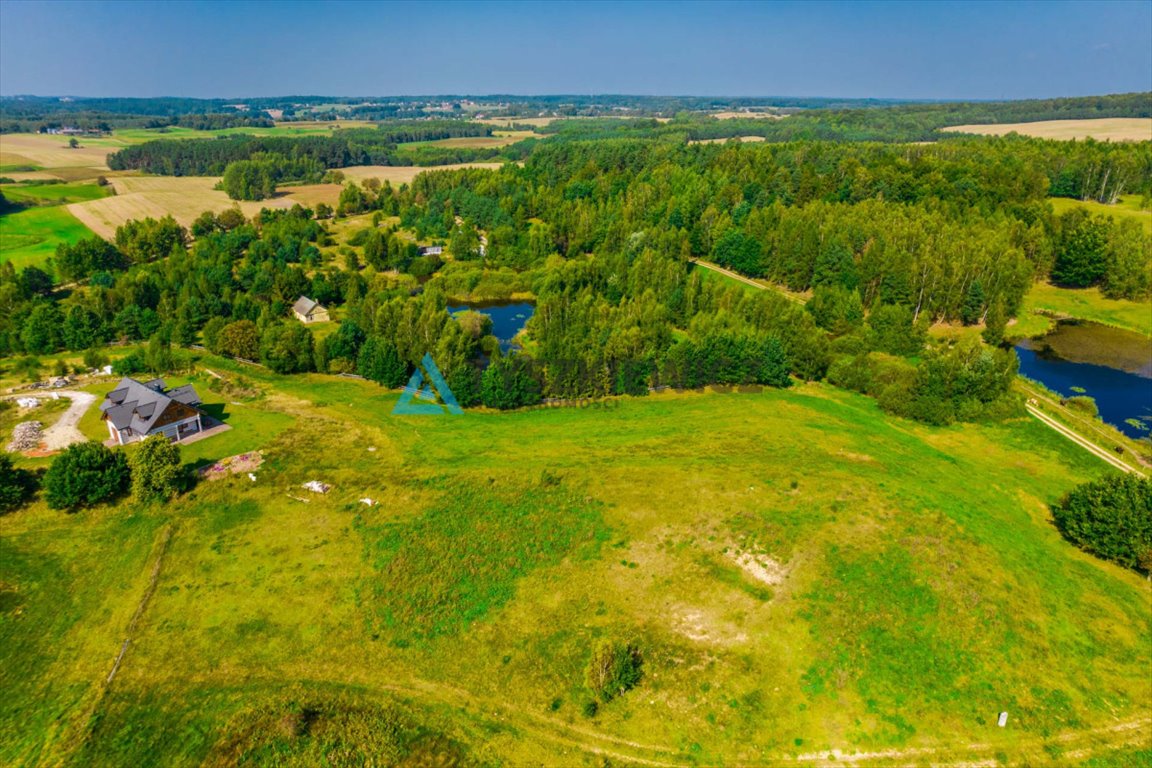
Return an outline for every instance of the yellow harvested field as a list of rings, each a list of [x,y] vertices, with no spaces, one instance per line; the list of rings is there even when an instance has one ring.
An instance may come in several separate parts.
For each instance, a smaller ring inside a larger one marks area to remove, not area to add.
[[[286,195],[286,199],[308,207],[314,207],[320,203],[325,203],[333,207],[337,206],[343,185],[333,184],[314,184],[310,185],[289,186],[280,188],[279,192]]]
[[[26,172],[2,172],[3,177],[12,179],[14,181],[39,181],[43,180],[50,181],[58,180],[60,177],[45,171],[28,171]]]
[[[455,170],[463,168],[478,168],[497,169],[504,163],[486,162],[480,162],[426,167],[422,166],[355,166],[339,169],[347,179],[360,182],[370,178],[378,178],[381,182],[388,181],[395,185],[403,183],[409,183],[419,174],[427,171],[448,170]]]
[[[111,197],[68,205],[68,210],[78,219],[96,233],[106,238],[112,238],[117,227],[132,219],[157,218],[170,215],[183,225],[188,227],[203,211],[219,212],[238,205],[246,216],[252,216],[264,208],[289,208],[296,202],[287,196],[256,202],[238,202],[229,199],[225,193],[214,189],[219,179],[215,177],[125,177],[110,179],[117,194]]]
[[[47,168],[62,167],[83,167],[107,170],[107,156],[121,147],[115,146],[86,146],[84,138],[79,137],[80,147],[75,149],[68,148],[68,137],[52,135],[28,134],[0,134],[0,158],[3,164],[22,164],[29,163]],[[17,160],[9,160],[13,156],[22,158]]]
[[[773,113],[757,112],[723,111],[723,112],[712,113],[712,117],[719,119],[781,119],[787,116]]]
[[[1040,138],[1063,140],[1081,139],[1090,137],[1099,140],[1122,141],[1152,141],[1152,118],[1099,118],[1076,120],[1058,120],[1008,124],[974,125],[964,125],[945,127],[941,131],[1001,136],[1011,133]]]
[[[766,138],[759,136],[739,136],[741,137],[705,139],[689,141],[689,144],[721,144],[735,139],[740,142],[747,143],[763,142]]]

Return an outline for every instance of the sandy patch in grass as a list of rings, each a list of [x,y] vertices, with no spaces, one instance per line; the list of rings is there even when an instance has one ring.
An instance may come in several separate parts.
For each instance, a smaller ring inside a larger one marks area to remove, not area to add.
[[[748,575],[753,579],[769,586],[777,586],[782,584],[788,573],[788,569],[772,558],[766,555],[754,555],[748,552],[744,552],[737,554],[736,550],[730,548],[725,554],[730,559]]]
[[[1064,140],[1080,139],[1089,137],[1100,140],[1123,141],[1152,141],[1152,118],[1100,118],[1077,120],[1058,120],[1005,124],[979,125],[961,125],[942,128],[944,132],[960,132],[999,136],[1011,133],[1041,138]]]

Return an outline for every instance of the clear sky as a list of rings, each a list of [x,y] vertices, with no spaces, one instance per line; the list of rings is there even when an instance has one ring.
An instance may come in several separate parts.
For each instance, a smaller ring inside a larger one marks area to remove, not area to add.
[[[263,2],[0,0],[0,94],[231,97],[293,95],[358,95],[619,93],[667,95],[800,96],[998,99],[1152,91],[1152,0],[1073,2],[664,2]]]

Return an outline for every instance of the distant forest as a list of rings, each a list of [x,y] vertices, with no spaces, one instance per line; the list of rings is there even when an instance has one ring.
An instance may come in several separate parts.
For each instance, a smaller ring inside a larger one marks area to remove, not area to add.
[[[999,102],[917,102],[877,99],[670,97],[614,95],[488,96],[344,97],[300,96],[243,99],[125,98],[82,98],[68,99],[28,96],[0,98],[0,132],[34,131],[65,126],[94,130],[121,128],[153,128],[177,125],[210,129],[266,124],[271,109],[283,120],[328,120],[467,119],[476,115],[510,119],[539,116],[624,117],[684,117],[718,111],[766,111],[803,118],[777,123],[769,120],[733,121],[710,132],[698,126],[689,138],[721,138],[731,135],[760,135],[773,140],[812,138],[848,140],[928,140],[942,126],[971,123],[1007,123],[1059,119],[1152,116],[1152,94],[1137,93],[1087,97]]]

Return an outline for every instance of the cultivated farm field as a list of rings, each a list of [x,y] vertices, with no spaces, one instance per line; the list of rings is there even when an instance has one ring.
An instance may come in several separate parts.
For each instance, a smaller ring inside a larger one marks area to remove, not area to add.
[[[124,176],[111,180],[117,194],[103,199],[69,205],[68,211],[95,233],[109,239],[113,237],[117,228],[131,219],[158,218],[170,215],[183,225],[188,226],[202,213],[209,210],[219,212],[237,206],[248,216],[256,214],[263,208],[288,208],[294,203],[289,197],[281,197],[257,202],[233,201],[223,192],[214,188],[219,181],[218,177],[152,177]]]
[[[195,459],[211,462],[237,450],[264,449],[255,482],[243,475],[208,483],[166,507],[123,504],[65,515],[37,505],[6,517],[0,535],[0,729],[0,763],[135,766],[163,757],[170,765],[310,764],[371,754],[397,764],[738,765],[780,762],[1077,764],[1096,754],[1138,761],[1152,701],[1145,674],[1151,661],[1148,581],[1068,546],[1049,521],[1046,505],[1075,484],[1111,470],[1029,417],[1000,424],[933,428],[886,416],[867,398],[816,384],[759,393],[682,393],[612,401],[616,407],[392,417],[397,395],[366,382],[315,375],[286,378],[207,357],[201,363],[257,396],[211,395],[237,414],[227,442],[195,444]],[[644,654],[639,687],[589,713],[583,673],[592,648],[605,637],[632,640]],[[313,478],[333,485],[326,496],[299,487]],[[131,643],[110,684],[113,661],[128,635]],[[1000,711],[1009,712],[1009,728],[995,726]]]
[[[1063,140],[1090,138],[1100,140],[1123,141],[1152,141],[1152,118],[1099,118],[1074,120],[1056,120],[1021,123],[951,126],[940,129],[947,132],[957,132],[999,136],[1013,133],[1040,138]]]
[[[409,183],[418,175],[423,172],[447,170],[455,170],[465,168],[480,168],[495,169],[500,167],[503,163],[493,162],[479,162],[423,167],[425,166],[355,166],[339,169],[347,179],[361,183],[370,178],[376,178],[382,182],[387,181],[394,185]]]

